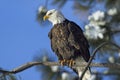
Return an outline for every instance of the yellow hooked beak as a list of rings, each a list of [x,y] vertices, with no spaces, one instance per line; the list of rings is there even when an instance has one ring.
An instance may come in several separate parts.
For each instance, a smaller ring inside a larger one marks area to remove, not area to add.
[[[47,15],[46,14],[43,18],[44,21],[48,19],[50,17]]]

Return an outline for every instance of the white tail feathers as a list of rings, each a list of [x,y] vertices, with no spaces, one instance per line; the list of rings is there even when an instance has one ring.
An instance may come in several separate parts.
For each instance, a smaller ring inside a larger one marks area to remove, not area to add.
[[[88,69],[82,79],[83,80],[90,80],[91,76],[91,74],[89,70]],[[84,68],[83,70],[79,69],[78,70],[79,79],[81,77],[81,73],[82,75]]]
[[[91,76],[91,73],[89,68],[84,75],[82,79],[83,80],[90,80]],[[78,74],[79,78],[80,78],[82,74],[85,69],[85,67],[76,67],[75,69]],[[84,62],[88,63],[81,57],[80,57],[76,59],[76,64],[79,64],[80,62]]]

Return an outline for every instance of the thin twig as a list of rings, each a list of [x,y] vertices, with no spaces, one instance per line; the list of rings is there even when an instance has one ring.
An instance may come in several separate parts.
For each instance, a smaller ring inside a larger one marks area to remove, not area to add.
[[[79,79],[79,80],[83,80],[81,79],[85,76],[84,75],[90,66],[91,63],[94,58],[94,57],[98,50],[105,46],[105,45],[110,44],[120,49],[120,46],[116,45],[115,43],[109,42],[105,42],[101,44],[93,51],[92,56],[89,60],[87,66],[86,65],[85,69],[82,74],[80,78]]]
[[[120,71],[116,71],[108,72],[110,71],[106,72],[92,72],[93,75],[120,75]]]
[[[48,0],[46,0],[45,2],[45,6],[47,9],[48,4]]]
[[[116,28],[118,29],[111,29],[111,32],[114,34],[120,33],[120,28]]]

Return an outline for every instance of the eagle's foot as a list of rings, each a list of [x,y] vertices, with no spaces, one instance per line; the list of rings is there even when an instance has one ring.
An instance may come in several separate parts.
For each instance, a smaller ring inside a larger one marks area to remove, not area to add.
[[[67,64],[70,68],[71,67],[75,64],[75,62],[72,58],[71,60],[67,60]]]
[[[65,59],[61,60],[59,60],[60,65],[63,66],[67,64],[67,60]]]
[[[66,65],[70,67],[72,67],[75,63],[76,62],[72,59],[70,60],[62,59],[64,60],[60,60],[59,62],[61,66]]]

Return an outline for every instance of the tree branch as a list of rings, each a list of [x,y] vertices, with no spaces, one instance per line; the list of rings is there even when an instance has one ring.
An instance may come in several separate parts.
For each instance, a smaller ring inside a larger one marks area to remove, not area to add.
[[[39,65],[52,66],[60,66],[59,62],[30,62],[25,64],[24,64],[10,71],[0,69],[0,72],[4,74],[11,74],[9,73],[15,74],[23,71],[31,67]],[[107,67],[111,68],[120,69],[120,64],[117,64],[113,63],[115,64],[111,63],[91,63],[90,66],[93,67]],[[80,62],[80,63],[73,66],[73,68],[80,66],[78,67],[84,67],[88,64],[85,62]]]
[[[107,72],[92,72],[92,74],[97,75],[120,75],[120,71],[110,71],[112,72],[109,71]]]
[[[110,44],[111,45],[115,46],[116,48],[120,49],[120,46],[119,46],[112,42],[105,42],[101,44],[93,51],[92,56],[89,60],[87,66],[86,65],[85,69],[82,74],[80,78],[78,79],[81,80],[82,80],[83,77],[86,72],[90,66],[91,63],[95,56],[95,55],[97,52],[98,51],[106,45]]]
[[[115,34],[120,33],[120,28],[116,28],[118,29],[111,29],[111,32]]]

